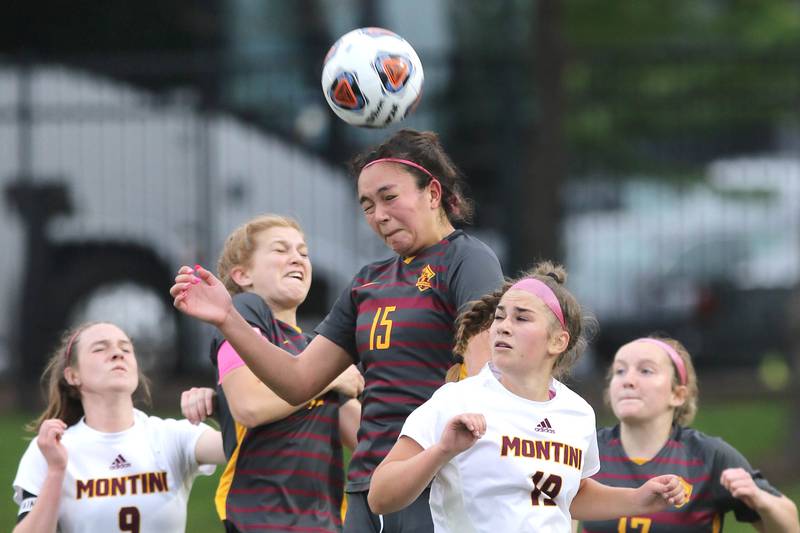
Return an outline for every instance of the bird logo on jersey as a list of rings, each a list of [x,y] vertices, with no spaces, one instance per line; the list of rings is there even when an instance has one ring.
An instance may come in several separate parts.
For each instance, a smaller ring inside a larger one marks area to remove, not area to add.
[[[416,286],[421,293],[431,288],[431,284],[430,282],[436,275],[430,265],[426,264],[422,270],[416,282]]]
[[[682,477],[678,476],[678,478],[682,486],[683,486],[685,498],[682,504],[675,506],[678,508],[682,507],[689,502],[693,491],[693,485],[689,483]]]

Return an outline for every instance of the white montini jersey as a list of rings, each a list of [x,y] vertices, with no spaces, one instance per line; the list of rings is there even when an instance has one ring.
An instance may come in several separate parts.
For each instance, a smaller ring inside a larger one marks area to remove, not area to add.
[[[567,533],[571,531],[570,504],[578,490],[581,480],[598,472],[599,464],[594,411],[585,400],[555,379],[551,384],[551,400],[543,402],[531,401],[515,395],[501,384],[488,364],[477,376],[444,386],[407,418],[401,434],[411,438],[426,449],[437,443],[446,424],[453,416],[464,413],[479,413],[485,416],[488,430],[473,447],[455,457],[438,472],[431,487],[430,504],[436,533],[508,532]]]
[[[120,433],[103,433],[90,428],[82,420],[65,431],[61,441],[68,451],[68,465],[62,488],[58,527],[61,533],[126,531],[139,533],[186,531],[186,506],[192,483],[198,473],[212,474],[215,466],[198,466],[195,456],[195,446],[200,435],[211,428],[203,424],[195,426],[184,420],[160,419],[135,410],[133,427]],[[20,505],[20,514],[30,512],[46,476],[47,464],[34,439],[22,457],[14,483],[14,501]]]

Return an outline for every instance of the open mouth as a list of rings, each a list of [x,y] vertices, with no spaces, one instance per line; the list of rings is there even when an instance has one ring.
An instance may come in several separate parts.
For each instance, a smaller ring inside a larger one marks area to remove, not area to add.
[[[288,273],[285,277],[287,277],[301,281],[305,279],[304,273],[300,271],[293,271]]]

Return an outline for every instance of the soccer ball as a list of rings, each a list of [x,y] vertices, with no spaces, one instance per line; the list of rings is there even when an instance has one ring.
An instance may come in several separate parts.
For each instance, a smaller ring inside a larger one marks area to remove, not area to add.
[[[400,121],[415,108],[420,98],[424,76],[421,62],[411,45],[401,37],[386,29],[370,27],[357,29],[346,33],[331,47],[324,60],[321,83],[324,95],[330,107],[338,116],[351,125],[378,128]]]

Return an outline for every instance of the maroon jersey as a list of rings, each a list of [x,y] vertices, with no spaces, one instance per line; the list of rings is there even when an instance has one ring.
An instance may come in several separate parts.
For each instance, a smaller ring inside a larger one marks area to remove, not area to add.
[[[690,489],[689,502],[684,506],[655,514],[621,518],[613,521],[588,521],[582,524],[582,533],[638,533],[646,531],[650,533],[718,533],[722,531],[724,515],[729,511],[733,511],[738,521],[753,522],[759,519],[759,515],[741,501],[733,497],[720,483],[720,477],[723,470],[730,468],[742,468],[749,472],[759,487],[775,495],[781,494],[769,484],[758,471],[753,470],[745,458],[737,451],[720,438],[708,436],[696,430],[675,425],[665,446],[650,460],[641,464],[628,458],[622,446],[619,436],[619,426],[599,430],[597,435],[600,454],[601,470],[592,478],[604,484],[620,487],[636,488],[652,477],[668,474],[679,475]]]
[[[429,399],[435,390],[443,384],[447,369],[452,365],[453,324],[459,310],[467,303],[497,289],[502,282],[502,272],[495,254],[483,243],[459,230],[414,257],[404,258],[398,256],[364,266],[340,297],[327,317],[317,328],[317,332],[345,349],[362,368],[366,380],[362,400],[362,419],[358,434],[358,445],[350,463],[347,490],[353,492],[368,490],[372,472],[395,443],[406,418],[414,409]]]
[[[228,407],[222,387],[218,385],[219,415],[227,464],[216,493],[216,502],[218,513],[240,531],[259,530],[290,532],[304,531],[322,533],[337,533],[342,530],[341,509],[344,479],[342,453],[338,422],[339,395],[332,391],[312,401],[305,407],[282,419],[253,428],[246,428],[235,421]],[[295,356],[308,344],[308,337],[290,325],[275,319],[266,303],[256,294],[245,293],[234,296],[234,305],[244,318],[271,342]],[[215,365],[218,350],[225,340],[217,330],[211,348],[211,358]]]

